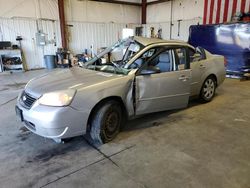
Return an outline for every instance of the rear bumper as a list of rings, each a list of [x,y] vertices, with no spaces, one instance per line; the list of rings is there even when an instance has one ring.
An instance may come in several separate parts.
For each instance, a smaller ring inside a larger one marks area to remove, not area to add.
[[[53,107],[41,105],[37,103],[34,104],[31,109],[27,109],[22,106],[18,101],[16,106],[22,111],[24,126],[34,133],[41,136],[48,138],[57,139],[67,138],[85,134],[86,130],[88,115],[69,106],[63,107]]]

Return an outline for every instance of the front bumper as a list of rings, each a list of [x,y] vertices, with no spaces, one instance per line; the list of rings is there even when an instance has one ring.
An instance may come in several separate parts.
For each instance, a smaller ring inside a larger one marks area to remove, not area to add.
[[[25,127],[36,134],[45,137],[55,139],[60,139],[72,137],[82,135],[86,133],[86,127],[88,118],[88,114],[77,110],[69,106],[63,107],[54,107],[41,105],[36,102],[34,104],[30,109],[27,109],[22,106],[18,97],[17,106],[21,111],[22,117]]]

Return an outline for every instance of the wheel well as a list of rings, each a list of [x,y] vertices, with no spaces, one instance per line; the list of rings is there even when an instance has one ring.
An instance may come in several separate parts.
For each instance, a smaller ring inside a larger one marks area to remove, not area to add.
[[[201,86],[199,95],[201,95],[202,88],[207,78],[211,77],[215,80],[216,84],[216,88],[217,86],[217,78],[215,74],[211,74],[207,76],[204,80],[202,86]]]
[[[126,121],[128,117],[128,114],[125,106],[123,101],[121,97],[115,96],[112,96],[105,98],[98,102],[92,109],[88,118],[87,125],[87,130],[85,131],[89,132],[91,127],[89,126],[92,124],[90,124],[93,117],[93,116],[98,109],[104,104],[109,101],[114,101],[118,102],[121,106],[122,112],[122,114],[125,114],[124,121]]]
[[[210,74],[206,79],[209,77],[211,77],[215,80],[216,84],[216,88],[217,86],[217,78],[215,74]]]

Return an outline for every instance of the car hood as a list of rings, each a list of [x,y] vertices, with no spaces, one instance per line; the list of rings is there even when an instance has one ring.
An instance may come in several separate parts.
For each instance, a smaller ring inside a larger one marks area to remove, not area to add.
[[[73,89],[78,89],[90,86],[99,83],[118,78],[122,77],[124,75],[119,75],[115,74],[100,72],[95,71],[77,67],[69,69],[57,70],[33,79],[26,85],[25,90],[28,93],[37,98],[39,98],[42,94],[46,93],[60,90]]]

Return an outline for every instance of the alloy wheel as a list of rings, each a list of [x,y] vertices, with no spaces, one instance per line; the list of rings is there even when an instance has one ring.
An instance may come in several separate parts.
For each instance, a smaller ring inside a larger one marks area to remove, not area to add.
[[[205,98],[209,99],[213,97],[215,90],[215,83],[213,79],[209,78],[209,80],[208,78],[204,84],[203,93],[203,94]]]

